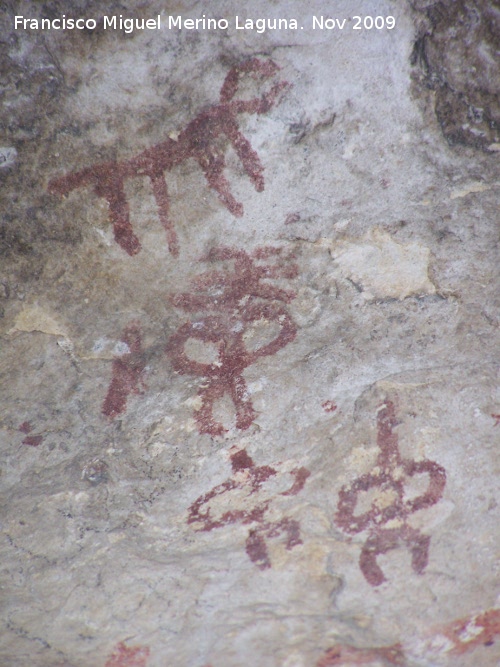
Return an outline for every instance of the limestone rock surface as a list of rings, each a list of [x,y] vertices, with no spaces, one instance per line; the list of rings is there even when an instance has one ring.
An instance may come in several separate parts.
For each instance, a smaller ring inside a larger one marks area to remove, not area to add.
[[[1,567],[0,663],[9,667],[348,667],[496,667],[500,662],[498,445],[500,441],[499,224],[500,165],[498,160],[499,10],[494,3],[461,1],[274,2],[122,0],[36,3],[22,0],[2,4],[0,53],[0,172],[2,216],[0,230],[0,541]],[[96,19],[95,30],[14,29],[14,16],[54,20],[63,15]],[[103,29],[104,16],[160,20],[161,29]],[[228,20],[228,29],[168,28],[168,16],[196,19]],[[289,27],[259,29],[256,20],[281,18]]]

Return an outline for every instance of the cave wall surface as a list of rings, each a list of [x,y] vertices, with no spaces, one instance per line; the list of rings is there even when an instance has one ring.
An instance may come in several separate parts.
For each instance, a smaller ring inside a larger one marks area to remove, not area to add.
[[[0,544],[1,566],[0,663],[10,667],[272,667],[395,666],[494,667],[500,663],[498,444],[500,440],[499,348],[500,8],[497,2],[448,1],[272,2],[123,1],[27,2],[2,3],[0,58],[0,171],[1,193],[0,260]],[[64,15],[96,18],[96,30],[14,30],[14,16],[55,19]],[[161,30],[103,30],[103,16],[161,19]],[[236,30],[235,17],[296,19],[297,29]],[[229,21],[229,29],[168,29],[168,16],[203,17]],[[312,16],[336,21],[313,30]],[[384,26],[367,28],[365,18],[379,16]]]

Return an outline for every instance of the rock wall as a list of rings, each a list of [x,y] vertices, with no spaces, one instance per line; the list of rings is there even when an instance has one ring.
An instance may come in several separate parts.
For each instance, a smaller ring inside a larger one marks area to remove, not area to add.
[[[498,249],[500,34],[497,3],[372,0],[253,3],[178,1],[39,3],[22,0],[2,5],[0,156],[2,219],[0,230],[0,452],[2,600],[0,662],[11,667],[263,667],[402,666],[494,667],[499,660],[500,602],[498,595],[498,444],[500,435]],[[41,29],[41,19],[62,19],[95,19],[85,29]],[[120,27],[120,18],[159,21],[160,28]],[[189,27],[204,16],[217,22],[216,28]]]

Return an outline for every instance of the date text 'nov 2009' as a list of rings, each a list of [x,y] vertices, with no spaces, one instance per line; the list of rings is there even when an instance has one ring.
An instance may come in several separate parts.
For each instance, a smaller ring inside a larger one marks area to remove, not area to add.
[[[371,29],[381,30],[385,29],[390,30],[394,29],[396,24],[395,16],[376,16],[376,17],[355,15],[350,19],[343,18],[343,19],[320,16],[312,16],[312,27],[315,31],[316,29],[325,30],[335,30],[333,29],[343,30],[348,25],[346,24],[352,20],[351,30],[373,30]]]

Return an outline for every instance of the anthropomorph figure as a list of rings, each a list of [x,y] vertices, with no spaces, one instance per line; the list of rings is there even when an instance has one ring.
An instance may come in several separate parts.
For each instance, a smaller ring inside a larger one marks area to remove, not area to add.
[[[378,556],[398,547],[402,542],[409,550],[412,557],[412,569],[420,575],[427,567],[430,538],[408,524],[408,518],[415,512],[429,507],[437,503],[442,496],[446,481],[445,469],[433,461],[425,460],[416,461],[401,457],[398,446],[398,437],[394,429],[397,424],[394,403],[388,400],[379,407],[377,415],[377,444],[380,450],[375,468],[342,488],[339,494],[338,510],[335,516],[335,523],[346,532],[353,535],[368,530],[368,536],[360,554],[360,568],[367,581],[373,586],[377,586],[387,580],[377,562]],[[427,474],[429,480],[427,489],[422,495],[409,499],[405,499],[405,484],[410,478],[420,474]],[[360,493],[376,489],[379,491],[369,510],[360,514],[355,513]]]
[[[289,551],[301,543],[299,522],[286,516],[276,520],[269,519],[268,514],[274,499],[265,489],[266,481],[275,479],[280,473],[278,469],[270,466],[256,466],[246,450],[234,447],[231,456],[233,476],[198,498],[191,506],[189,511],[188,522],[196,531],[206,532],[232,524],[240,524],[250,527],[246,543],[246,551],[251,561],[260,569],[272,567],[267,546],[267,540],[286,535],[286,547]],[[277,496],[294,496],[302,490],[310,473],[305,467],[293,468],[289,473],[293,479],[291,486],[285,491],[281,492]],[[220,499],[227,494],[226,504]]]
[[[268,282],[269,278],[294,278],[297,274],[297,265],[283,257],[280,248],[269,247],[259,248],[249,255],[246,251],[220,246],[210,251],[205,259],[211,263],[229,261],[233,266],[223,271],[212,270],[204,273],[193,281],[191,291],[173,298],[174,306],[196,315],[194,319],[181,326],[168,342],[167,351],[175,371],[205,378],[204,386],[197,392],[202,404],[195,412],[195,417],[200,433],[220,436],[225,430],[222,424],[213,418],[214,403],[228,393],[234,405],[236,413],[236,427],[243,430],[249,428],[256,415],[243,375],[244,369],[258,361],[261,357],[273,355],[293,340],[296,334],[296,328],[285,306],[294,298],[295,293],[277,287]],[[278,325],[279,331],[271,341],[255,349],[249,350],[244,341],[249,329],[257,322],[265,322]],[[201,363],[188,356],[185,347],[190,338],[215,345],[217,349],[217,359],[211,363]]]

